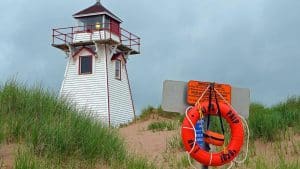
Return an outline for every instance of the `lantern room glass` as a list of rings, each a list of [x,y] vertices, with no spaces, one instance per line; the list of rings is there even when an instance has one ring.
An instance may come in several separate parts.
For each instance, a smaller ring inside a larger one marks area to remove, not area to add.
[[[96,15],[98,16],[93,16],[85,17],[78,19],[79,25],[85,27],[86,30],[92,30],[109,29],[110,27],[110,18],[108,16],[104,15]]]

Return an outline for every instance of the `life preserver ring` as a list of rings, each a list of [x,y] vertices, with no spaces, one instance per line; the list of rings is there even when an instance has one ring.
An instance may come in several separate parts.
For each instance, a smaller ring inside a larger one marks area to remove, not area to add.
[[[242,121],[240,117],[236,111],[230,108],[231,107],[224,103],[219,103],[220,108],[221,112],[221,115],[229,124],[231,131],[231,138],[229,143],[226,148],[226,152],[223,151],[219,152],[213,152],[211,153],[206,151],[198,145],[195,141],[195,136],[194,127],[200,117],[199,109],[201,108],[201,110],[204,116],[209,115],[207,114],[214,115],[218,115],[215,103],[211,103],[213,104],[212,108],[210,112],[208,112],[208,108],[209,102],[203,102],[197,106],[190,108],[187,112],[187,116],[184,120],[181,129],[181,133],[184,146],[186,150],[190,155],[193,158],[204,165],[209,166],[221,166],[230,162],[238,155],[242,147],[244,140],[244,130]]]

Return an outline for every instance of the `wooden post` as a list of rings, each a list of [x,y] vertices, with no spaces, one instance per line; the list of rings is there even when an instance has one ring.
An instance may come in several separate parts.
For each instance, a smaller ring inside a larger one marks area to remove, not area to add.
[[[205,143],[204,146],[205,144],[204,149],[209,152],[210,148],[209,145]],[[209,167],[208,166],[204,166],[203,164],[202,169],[208,169]]]

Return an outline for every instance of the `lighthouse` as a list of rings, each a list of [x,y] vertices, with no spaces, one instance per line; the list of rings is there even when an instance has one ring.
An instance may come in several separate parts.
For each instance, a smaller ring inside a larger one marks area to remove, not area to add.
[[[103,122],[110,126],[118,126],[132,121],[135,116],[135,112],[130,85],[127,69],[128,58],[132,55],[140,54],[140,38],[134,34],[126,30],[121,27],[122,20],[106,8],[98,0],[95,4],[74,14],[73,18],[79,23],[75,26],[53,29],[53,37],[52,46],[57,48],[67,54],[67,62],[63,81],[61,87],[60,96],[68,99],[78,109],[88,113],[95,119]]]

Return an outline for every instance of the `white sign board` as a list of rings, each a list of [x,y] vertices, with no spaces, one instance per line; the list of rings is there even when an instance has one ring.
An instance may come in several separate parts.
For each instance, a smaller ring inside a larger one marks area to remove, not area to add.
[[[162,107],[164,111],[173,112],[178,112],[183,114],[185,112],[186,108],[190,106],[191,105],[188,105],[186,101],[187,95],[187,82],[177,81],[165,80],[163,86],[163,94]],[[232,86],[231,92],[231,99],[232,105],[237,112],[243,116],[243,117],[248,118],[249,114],[250,102],[250,90],[245,88],[241,88],[235,87]]]

